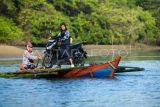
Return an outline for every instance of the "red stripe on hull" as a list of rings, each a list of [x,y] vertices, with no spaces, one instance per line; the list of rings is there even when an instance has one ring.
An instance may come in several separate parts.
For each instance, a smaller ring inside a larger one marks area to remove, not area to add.
[[[114,76],[114,72],[115,72],[114,68],[117,68],[119,63],[121,59],[121,57],[119,54],[113,61],[107,62],[103,64],[93,65],[88,66],[87,68],[83,68],[75,69],[65,74],[64,77],[68,78],[72,78],[77,77],[84,75],[88,73],[92,73],[96,71],[104,68],[111,67],[114,69],[110,71],[112,72],[108,75],[113,77]]]

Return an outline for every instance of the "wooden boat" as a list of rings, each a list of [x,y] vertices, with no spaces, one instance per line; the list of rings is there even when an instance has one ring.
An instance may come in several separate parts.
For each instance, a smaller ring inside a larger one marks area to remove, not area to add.
[[[119,73],[132,72],[143,71],[145,69],[143,68],[138,67],[124,66],[118,66],[118,67],[115,71],[115,73]]]
[[[60,77],[67,78],[84,77],[92,77],[90,78],[97,77],[106,77],[108,76],[113,77],[115,74],[115,70],[116,70],[121,59],[121,56],[119,55],[112,61],[107,61],[106,63],[100,64],[93,64],[89,66],[80,67],[70,68],[58,68],[42,69],[27,70],[12,72],[0,72],[0,77],[9,78],[9,77],[31,78],[51,78]]]

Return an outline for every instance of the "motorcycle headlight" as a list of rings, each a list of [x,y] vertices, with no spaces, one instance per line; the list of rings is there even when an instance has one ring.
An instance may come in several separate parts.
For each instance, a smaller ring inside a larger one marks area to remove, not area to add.
[[[54,42],[54,40],[48,40],[48,42]]]
[[[56,43],[55,41],[53,44],[45,48],[49,49],[48,50],[52,48]]]

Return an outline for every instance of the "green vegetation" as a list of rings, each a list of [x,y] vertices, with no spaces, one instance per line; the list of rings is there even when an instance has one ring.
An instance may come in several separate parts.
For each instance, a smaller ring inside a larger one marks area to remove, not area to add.
[[[0,42],[10,44],[21,44],[27,40],[31,40],[33,43],[38,45],[46,43],[48,37],[51,36],[49,32],[50,30],[54,31],[52,35],[56,35],[59,31],[59,24],[62,22],[66,22],[71,35],[75,42],[85,42],[88,44],[133,44],[137,42],[141,43],[150,44],[156,44],[157,41],[160,41],[160,19],[159,15],[160,11],[158,8],[157,0],[6,0],[0,0]]]
[[[2,16],[0,16],[0,26],[1,24],[0,29],[0,42],[5,43],[16,44],[16,42],[21,42],[23,37],[23,33],[21,29],[17,27],[13,21],[9,19]]]

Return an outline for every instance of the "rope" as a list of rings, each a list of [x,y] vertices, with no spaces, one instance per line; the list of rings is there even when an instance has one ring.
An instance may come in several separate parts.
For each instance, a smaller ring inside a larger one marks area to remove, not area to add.
[[[115,71],[116,67],[109,61],[108,62],[109,64]]]
[[[91,68],[87,68],[87,69],[89,72],[91,78],[94,78],[92,71],[91,73]]]
[[[93,78],[93,73],[89,71],[90,73],[90,77]]]
[[[38,55],[38,56],[42,58],[42,57],[38,51],[37,50],[35,51]],[[36,65],[36,69],[37,68],[40,60],[39,57]]]

